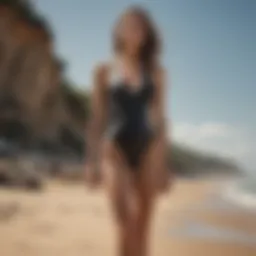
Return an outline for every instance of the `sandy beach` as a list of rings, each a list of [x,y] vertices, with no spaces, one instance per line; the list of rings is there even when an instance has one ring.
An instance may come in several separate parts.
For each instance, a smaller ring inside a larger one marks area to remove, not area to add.
[[[115,256],[115,227],[108,207],[108,203],[103,191],[99,190],[92,193],[81,185],[61,184],[57,182],[50,182],[45,191],[33,193],[17,190],[0,189],[0,256],[7,256]],[[152,256],[237,256],[256,256],[256,215],[222,201],[215,194],[223,184],[217,181],[201,180],[184,180],[178,179],[172,192],[162,197],[159,201],[159,205],[155,214],[151,240]]]

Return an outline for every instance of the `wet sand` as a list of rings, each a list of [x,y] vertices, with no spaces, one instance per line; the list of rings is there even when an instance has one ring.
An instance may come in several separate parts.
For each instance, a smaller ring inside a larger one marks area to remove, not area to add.
[[[0,190],[0,255],[7,256],[115,256],[115,227],[108,206],[107,200],[101,190],[92,193],[80,185],[61,184],[51,182],[44,192],[33,193],[17,190]],[[217,206],[214,193],[219,190],[220,182],[203,180],[178,180],[173,191],[160,199],[154,219],[151,241],[152,256],[251,256],[256,255],[256,215],[251,212],[242,211],[238,208],[223,208]],[[223,231],[217,234],[219,230]]]

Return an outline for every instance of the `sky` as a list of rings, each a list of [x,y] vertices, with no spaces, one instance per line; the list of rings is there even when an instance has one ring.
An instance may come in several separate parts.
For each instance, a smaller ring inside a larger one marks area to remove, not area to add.
[[[132,4],[140,4],[148,9],[154,18],[161,32],[164,42],[163,62],[168,72],[167,114],[170,125],[170,134],[173,139],[201,150],[217,153],[226,156],[235,158],[247,169],[256,172],[256,116],[254,112],[256,105],[255,97],[256,93],[256,1],[252,0],[147,0],[141,1],[119,0],[34,0],[35,6],[49,21],[55,34],[55,49],[58,54],[67,61],[67,76],[76,86],[82,89],[91,89],[91,71],[99,61],[105,61],[111,59],[111,30],[114,22],[122,10]]]

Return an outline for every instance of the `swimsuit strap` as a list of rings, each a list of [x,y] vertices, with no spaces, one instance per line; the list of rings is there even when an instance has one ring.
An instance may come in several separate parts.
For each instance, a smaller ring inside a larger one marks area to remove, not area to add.
[[[122,77],[121,74],[120,69],[117,65],[117,64],[113,62],[113,63],[110,64],[110,67],[108,76],[108,80],[109,84],[111,87],[116,85],[120,83],[122,81]]]
[[[119,84],[124,81],[124,73],[121,69],[121,66],[122,64],[120,60],[116,60],[114,63],[114,60],[111,64],[110,70],[109,73],[109,84],[113,86],[117,84]],[[149,82],[150,81],[150,77],[148,74],[147,70],[144,67],[140,73],[140,85],[138,86],[144,86],[144,84]]]

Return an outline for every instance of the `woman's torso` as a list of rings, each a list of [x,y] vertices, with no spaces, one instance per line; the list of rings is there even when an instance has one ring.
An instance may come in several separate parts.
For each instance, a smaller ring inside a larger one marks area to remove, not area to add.
[[[131,140],[135,140],[143,135],[143,134],[151,132],[152,128],[150,117],[150,111],[155,90],[155,88],[149,72],[143,70],[141,73],[140,83],[135,87],[126,82],[120,71],[116,68],[113,68],[109,71],[107,91],[109,107],[108,110],[106,135],[110,139],[117,140],[120,138],[126,138]]]

